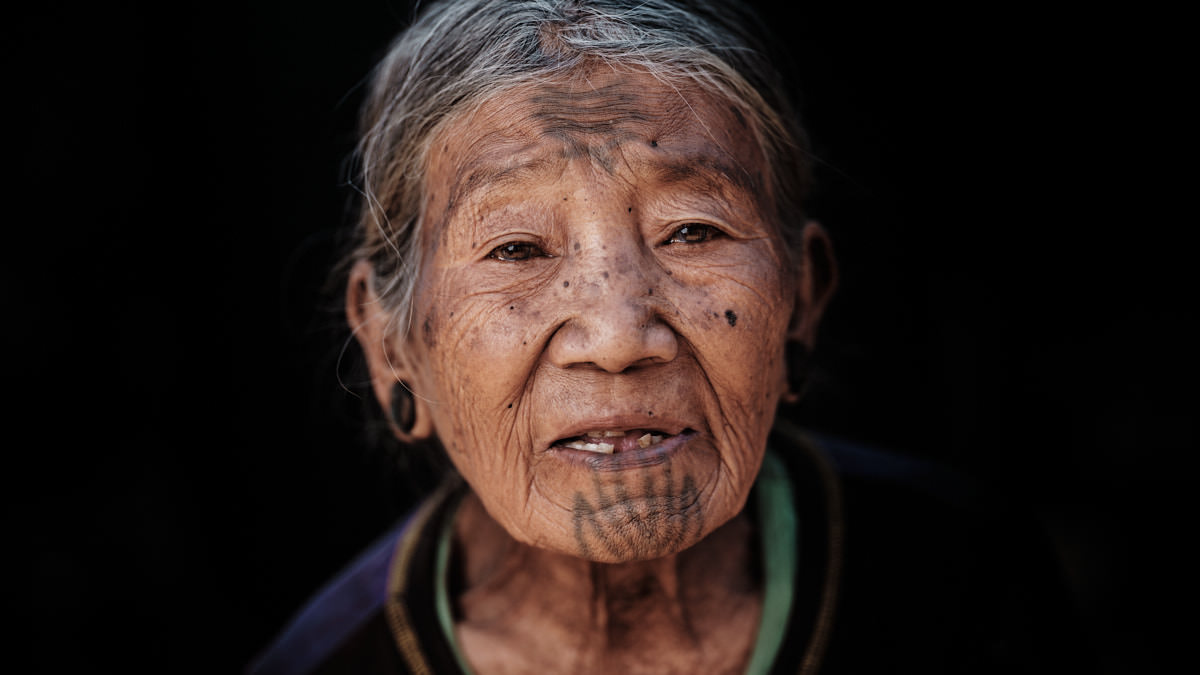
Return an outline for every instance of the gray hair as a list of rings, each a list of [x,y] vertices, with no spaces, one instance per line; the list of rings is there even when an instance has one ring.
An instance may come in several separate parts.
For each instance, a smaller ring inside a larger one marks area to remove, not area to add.
[[[757,143],[769,166],[778,222],[791,249],[796,251],[802,218],[801,200],[811,180],[806,140],[764,48],[754,36],[762,31],[750,13],[736,2],[701,0],[448,0],[433,5],[397,38],[376,70],[362,116],[356,182],[363,198],[348,262],[368,260],[375,272],[375,291],[386,310],[408,328],[416,273],[422,265],[427,156],[431,143],[445,125],[495,96],[517,87],[566,77],[593,64],[645,71],[673,85],[689,84],[727,101],[752,121]]]

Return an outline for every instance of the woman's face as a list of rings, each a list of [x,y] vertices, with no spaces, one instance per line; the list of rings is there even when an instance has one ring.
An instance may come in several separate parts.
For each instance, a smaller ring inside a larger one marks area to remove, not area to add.
[[[768,172],[746,120],[731,107],[690,90],[672,88],[647,75],[594,72],[575,82],[521,89],[489,101],[477,113],[449,124],[431,146],[428,178],[426,261],[419,274],[410,334],[400,345],[402,372],[426,407],[450,458],[493,516],[513,537],[532,545],[605,562],[651,559],[688,547],[740,512],[759,468],[777,402],[785,387],[784,345],[797,287],[773,213]]]

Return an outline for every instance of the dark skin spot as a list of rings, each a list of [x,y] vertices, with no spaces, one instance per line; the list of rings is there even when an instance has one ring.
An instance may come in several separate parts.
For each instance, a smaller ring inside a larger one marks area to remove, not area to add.
[[[658,144],[656,140],[651,140],[650,142],[650,146],[653,147],[657,148],[658,146]]]
[[[653,288],[649,288],[647,292],[647,294],[651,296],[654,294],[654,290]]]
[[[604,279],[608,279],[609,278],[609,274],[608,271],[602,271],[602,275]]]
[[[632,206],[628,207],[628,212],[631,213],[632,211]]]
[[[513,406],[512,402],[511,404],[510,402],[507,407],[507,408],[511,409]]]
[[[579,552],[585,559],[602,552],[621,560],[649,559],[659,557],[697,539],[703,529],[703,513],[698,504],[699,491],[692,476],[687,474],[678,486],[668,465],[661,480],[649,474],[643,478],[639,496],[634,497],[629,494],[629,485],[622,481],[608,490],[596,479],[591,500],[582,492],[576,493],[572,510],[573,525]]]
[[[573,249],[577,251],[580,250],[581,246],[579,242],[575,242],[573,248]]]
[[[725,311],[724,315],[728,323],[731,327],[736,325],[737,319],[738,318],[735,312],[731,309]]]
[[[563,285],[564,288],[569,287],[569,281],[565,281],[564,280]]]
[[[512,310],[514,310],[514,306],[510,306],[509,308],[510,312]]]

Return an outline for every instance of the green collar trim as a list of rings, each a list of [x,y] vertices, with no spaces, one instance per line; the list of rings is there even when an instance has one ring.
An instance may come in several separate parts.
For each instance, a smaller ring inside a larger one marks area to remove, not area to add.
[[[461,496],[451,508],[442,525],[437,544],[435,556],[435,609],[439,625],[455,659],[464,675],[474,675],[464,655],[455,634],[448,589],[448,577],[449,560],[454,527],[462,500]]]
[[[747,670],[748,675],[764,675],[770,671],[784,639],[794,596],[794,586],[798,553],[799,527],[792,494],[791,484],[781,460],[768,448],[756,484],[757,501],[760,525],[760,536],[764,565],[764,591],[762,616],[755,644]]]

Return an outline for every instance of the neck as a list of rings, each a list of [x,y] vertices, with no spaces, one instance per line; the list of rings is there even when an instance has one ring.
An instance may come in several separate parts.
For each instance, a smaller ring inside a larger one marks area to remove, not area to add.
[[[487,514],[473,493],[466,496],[455,523],[454,595],[460,643],[478,672],[488,672],[481,659],[494,658],[505,663],[535,655],[541,667],[577,672],[610,669],[631,659],[652,672],[685,672],[687,667],[680,659],[701,659],[709,673],[713,663],[727,663],[734,672],[745,666],[756,633],[762,600],[753,524],[744,512],[689,549],[658,559],[615,564],[595,562],[518,543]],[[661,657],[651,669],[646,655]]]

